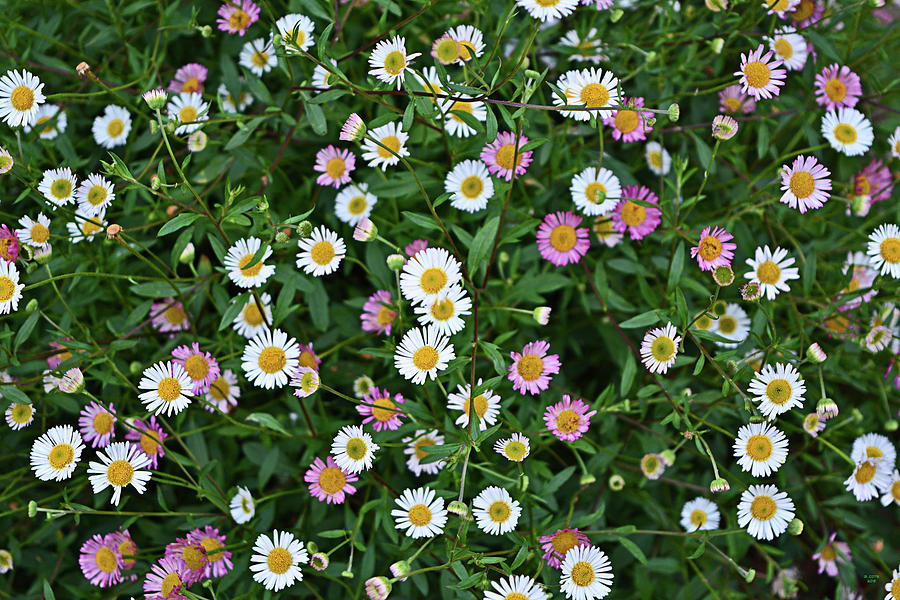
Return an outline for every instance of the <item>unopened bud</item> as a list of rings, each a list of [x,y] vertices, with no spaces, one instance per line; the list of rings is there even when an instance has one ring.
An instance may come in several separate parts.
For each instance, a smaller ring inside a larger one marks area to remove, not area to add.
[[[726,492],[730,490],[730,486],[728,482],[723,478],[720,477],[715,479],[711,482],[710,487],[711,492],[716,493],[721,493]]]
[[[680,106],[676,103],[672,103],[668,108],[668,118],[673,122],[678,122],[680,115]]]
[[[83,78],[87,76],[87,75],[90,70],[90,66],[86,62],[82,61],[77,65],[75,69],[78,76]]]
[[[724,39],[717,37],[707,43],[715,54],[719,54],[722,52],[724,45]]]
[[[275,236],[275,239],[276,243],[285,243],[289,241],[289,236],[285,233],[282,231],[278,231]]]
[[[463,501],[455,500],[450,502],[447,506],[447,511],[458,516],[465,518],[471,519],[469,512],[468,507]]]
[[[744,572],[744,578],[747,583],[752,583],[754,580],[756,575],[756,571],[754,569],[750,569]]]
[[[152,174],[150,178],[150,186],[153,191],[158,191],[161,187],[161,182],[159,176],[156,174]]]
[[[737,121],[731,117],[726,115],[718,115],[713,119],[712,126],[712,136],[719,140],[729,140],[736,134],[739,128]]]
[[[110,224],[106,229],[106,236],[108,240],[114,240],[122,230],[121,226],[117,224]]]
[[[166,91],[162,89],[156,89],[150,90],[141,95],[151,110],[161,110],[165,105],[167,97]]]
[[[625,481],[623,477],[617,474],[615,474],[609,477],[608,484],[610,489],[614,491],[618,491],[622,490],[625,486]]]
[[[615,23],[621,19],[624,14],[624,11],[620,9],[615,9],[611,12],[610,17],[610,22]]]
[[[170,217],[174,217],[178,210],[178,207],[175,205],[168,205],[166,209],[166,215]]]
[[[596,478],[593,474],[589,473],[583,473],[580,478],[579,484],[583,486],[590,485],[596,482]]]
[[[28,301],[25,307],[26,314],[30,314],[34,312],[38,309],[39,305],[37,298],[33,298]]]
[[[727,265],[722,265],[713,269],[713,278],[717,285],[721,287],[726,287],[731,285],[734,281],[735,277],[733,269]]]
[[[341,572],[341,576],[348,579],[353,579],[354,577],[354,573],[350,570],[346,570]]]
[[[212,37],[213,33],[213,31],[212,27],[208,25],[205,25],[201,27],[200,28],[201,37],[208,38]]]
[[[317,571],[322,571],[327,568],[329,563],[329,559],[327,555],[320,552],[316,552],[310,555],[310,565]]]
[[[816,363],[822,363],[827,359],[827,355],[817,343],[811,343],[807,350],[807,358]]]
[[[371,241],[377,236],[378,230],[376,225],[367,217],[363,217],[356,226],[353,233],[353,237],[356,241],[365,242]]]
[[[34,253],[34,259],[35,263],[43,265],[49,262],[52,256],[52,245],[48,243],[43,246],[39,248],[35,248]]]
[[[150,130],[151,134],[155,136],[159,131],[159,125],[157,121],[155,120],[150,120],[149,123]]]
[[[510,258],[509,254],[505,251],[501,251],[498,255],[498,259],[500,263],[505,263],[509,262]]]
[[[533,311],[533,317],[536,322],[543,326],[548,324],[551,312],[551,308],[546,306],[542,306],[540,307],[536,307]]]
[[[398,271],[403,268],[403,267],[407,259],[401,254],[391,254],[386,258],[386,263],[389,268],[394,271]]]
[[[173,134],[175,130],[176,126],[175,122],[169,121],[165,123],[165,129],[168,134]]]
[[[741,287],[741,293],[742,299],[749,302],[758,301],[761,297],[761,289],[759,284],[755,282],[749,282]]]
[[[891,432],[895,432],[898,428],[898,421],[894,419],[891,419],[886,422],[884,426],[886,431]]]
[[[798,536],[802,533],[804,528],[804,524],[802,520],[798,518],[794,518],[790,523],[787,529],[787,533],[790,535]]]
[[[676,456],[675,452],[670,449],[666,449],[661,452],[660,455],[665,463],[669,466],[674,465]]]
[[[862,422],[863,418],[863,414],[861,412],[858,408],[853,408],[851,412],[851,415],[854,420],[858,423]]]
[[[192,262],[195,256],[195,247],[191,241],[185,247],[181,253],[179,257],[179,262],[182,264],[187,264]]]
[[[401,581],[406,581],[406,576],[410,573],[411,569],[410,565],[407,561],[403,560],[394,563],[390,565],[389,569],[393,576],[397,578]]]
[[[143,363],[136,361],[132,361],[129,365],[129,370],[132,375],[136,375],[142,373],[143,369]]]
[[[305,220],[298,224],[297,229],[298,235],[300,239],[306,239],[310,237],[313,230],[313,225],[309,221]]]
[[[36,517],[38,505],[34,500],[28,501],[27,512],[29,518],[33,518]]]
[[[879,553],[883,551],[884,547],[884,543],[882,539],[876,539],[872,544],[872,549],[877,553]]]

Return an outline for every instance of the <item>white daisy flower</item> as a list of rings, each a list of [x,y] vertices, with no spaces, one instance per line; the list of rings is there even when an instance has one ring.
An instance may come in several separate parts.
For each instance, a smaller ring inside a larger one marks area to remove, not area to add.
[[[761,402],[759,409],[769,420],[773,420],[776,416],[784,413],[795,407],[802,407],[806,389],[804,381],[797,370],[789,364],[777,363],[774,368],[770,365],[765,365],[754,377],[749,386],[748,392],[753,398],[754,402]]]
[[[249,298],[240,312],[235,318],[233,322],[233,326],[236,332],[244,337],[249,339],[255,337],[267,329],[266,323],[272,323],[271,296],[267,293],[261,293],[260,298],[262,309],[262,313],[254,297]]]
[[[584,113],[588,117],[580,120],[589,120],[591,115],[596,115],[600,118],[610,118],[614,116],[613,108],[619,104],[620,100],[618,89],[618,80],[612,72],[592,67],[585,70],[572,72],[568,81],[572,94],[567,94],[569,104],[590,107],[611,107],[607,110],[577,111]]]
[[[890,147],[890,153],[892,157],[896,158],[900,158],[900,126],[898,126],[889,138],[888,143]]]
[[[876,353],[887,347],[891,342],[893,335],[892,331],[888,327],[882,326],[874,326],[866,336],[863,343],[866,349],[871,352]]]
[[[102,232],[107,225],[105,218],[105,210],[101,210],[97,215],[90,217],[84,215],[76,212],[74,216],[75,220],[67,223],[66,227],[69,234],[69,240],[74,244],[85,240],[92,241],[98,234]]]
[[[48,170],[44,171],[42,179],[38,186],[38,190],[50,203],[53,209],[75,202],[74,193],[77,187],[77,178],[67,166],[61,168]]]
[[[98,457],[102,462],[90,461],[88,470],[89,478],[95,495],[109,487],[113,487],[111,503],[118,506],[121,497],[122,489],[131,484],[139,494],[143,494],[146,489],[146,484],[151,480],[151,472],[142,469],[150,464],[151,460],[137,445],[124,442],[114,442],[98,453]]]
[[[223,261],[229,277],[237,286],[244,288],[252,288],[261,286],[275,271],[275,265],[265,265],[266,260],[272,253],[271,247],[267,247],[259,261],[251,265],[254,256],[261,246],[262,241],[254,237],[245,239],[239,239],[229,248]]]
[[[270,389],[285,386],[299,365],[300,349],[295,339],[279,329],[265,331],[249,341],[245,347],[242,357],[242,367],[246,376],[255,386]]]
[[[529,439],[525,436],[519,433],[514,433],[511,438],[504,439],[496,442],[494,448],[496,452],[504,456],[510,461],[519,462],[523,461],[530,453],[530,446]]]
[[[243,46],[239,55],[239,64],[249,70],[258,77],[262,77],[264,73],[267,73],[277,66],[277,57],[271,37],[269,38],[258,38],[251,41],[247,41]]]
[[[250,105],[254,102],[254,97],[248,92],[242,89],[241,90],[236,100],[228,90],[225,84],[221,83],[217,89],[217,95],[220,100],[225,111],[229,113],[241,113]]]
[[[588,600],[604,598],[609,594],[614,576],[608,556],[598,548],[590,545],[578,545],[567,551],[560,567],[561,572],[560,583],[562,592],[571,600]]]
[[[897,453],[895,447],[886,436],[875,433],[867,433],[854,440],[850,456],[853,461],[858,462],[868,458],[883,458],[889,467],[892,468],[896,462]]]
[[[335,214],[343,222],[354,228],[363,218],[369,217],[378,200],[376,196],[368,192],[368,184],[351,182],[351,184],[340,190],[335,199]]]
[[[761,294],[766,296],[769,300],[773,300],[779,292],[790,292],[790,286],[785,282],[795,279],[799,279],[799,272],[797,267],[790,267],[796,259],[788,256],[787,250],[777,247],[772,253],[767,245],[761,248],[757,247],[755,251],[755,259],[747,258],[745,263],[753,269],[745,274],[745,278],[759,285]]]
[[[603,215],[615,208],[621,196],[621,187],[618,177],[611,171],[605,168],[596,169],[592,166],[573,176],[570,188],[573,202],[585,215],[592,216]]]
[[[570,30],[559,40],[559,45],[569,47],[577,51],[567,57],[569,61],[587,61],[596,65],[609,58],[602,53],[603,45],[598,35],[598,30],[592,27],[583,40],[576,30]]]
[[[658,373],[665,374],[670,366],[674,363],[682,337],[677,335],[677,330],[670,322],[663,328],[655,328],[648,331],[642,341],[641,350],[642,362],[651,373]]]
[[[487,168],[482,161],[464,160],[456,165],[447,175],[444,182],[445,191],[451,194],[451,206],[472,213],[482,210],[487,207],[488,201],[494,194],[494,185]]]
[[[312,231],[311,235],[307,238],[298,239],[298,245],[301,250],[297,255],[296,265],[298,269],[303,269],[305,273],[318,277],[335,272],[346,254],[346,246],[343,240],[334,232],[322,225]]]
[[[13,430],[20,430],[28,426],[33,422],[36,411],[32,404],[18,403],[13,402],[7,408],[5,412],[6,421],[9,427]]]
[[[553,89],[551,98],[554,106],[558,106],[571,105],[575,104],[574,100],[575,76],[577,72],[575,70],[566,72],[559,76],[555,86],[561,90],[565,97],[560,97],[557,92]],[[578,111],[562,109],[556,111],[565,118],[570,118],[579,121],[587,121],[591,118],[589,111]]]
[[[873,129],[870,121],[859,111],[853,108],[843,106],[836,110],[829,111],[822,119],[821,132],[831,146],[835,149],[848,156],[855,156],[864,154],[870,147],[874,139]]]
[[[286,54],[298,54],[302,51],[306,51],[314,45],[314,24],[307,16],[296,13],[291,13],[282,17],[276,21],[276,27],[284,47]]]
[[[681,512],[681,518],[680,525],[688,532],[694,532],[700,530],[714,530],[719,528],[721,515],[716,505],[707,499],[702,497],[698,497],[685,503]]]
[[[414,307],[414,312],[419,315],[418,320],[422,326],[432,326],[443,335],[449,336],[459,332],[465,328],[465,323],[461,317],[471,314],[472,302],[460,285],[449,286],[443,297],[430,304],[421,304]]]
[[[15,70],[6,72],[0,79],[0,117],[11,127],[16,127],[20,125],[34,125],[36,120],[38,107],[46,100],[42,91],[44,86],[36,76],[24,69],[20,72]]]
[[[486,590],[484,596],[485,600],[548,600],[551,596],[533,579],[523,575],[511,575],[506,579],[502,579],[498,582],[492,580],[491,584],[495,591]]]
[[[67,116],[65,111],[61,111],[59,105],[51,104],[39,105],[34,117],[34,129],[39,129],[39,139],[55,139],[61,133],[65,132],[67,125]],[[24,125],[24,131],[29,134],[33,127],[29,125]],[[51,124],[48,122],[56,120]]]
[[[473,501],[473,509],[472,514],[479,528],[486,533],[494,535],[502,535],[514,530],[522,511],[519,501],[514,501],[505,489],[495,486],[488,486]]]
[[[370,434],[364,432],[361,426],[346,426],[341,428],[333,440],[330,453],[335,457],[335,461],[340,468],[347,472],[355,474],[371,469],[375,453],[380,447],[374,443]]]
[[[362,159],[367,161],[368,165],[373,168],[380,166],[384,172],[388,166],[393,166],[400,162],[400,157],[410,156],[405,144],[409,136],[401,128],[399,122],[391,122],[380,127],[370,130],[362,142]],[[377,145],[372,139],[379,141]]]
[[[436,496],[435,492],[427,486],[413,490],[408,488],[404,490],[400,497],[394,501],[401,509],[392,509],[391,514],[395,519],[395,527],[414,539],[438,536],[442,532],[447,520],[447,512],[444,507],[444,500]]]
[[[883,506],[889,506],[892,502],[900,507],[900,472],[896,469],[894,469],[886,483],[884,489],[885,492],[880,500]]]
[[[898,568],[892,571],[891,577],[891,581],[885,584],[884,588],[888,593],[883,600],[900,600],[900,565]]]
[[[751,485],[741,496],[741,500],[738,506],[738,523],[740,527],[747,527],[748,533],[755,538],[769,541],[779,536],[787,529],[795,514],[793,501],[789,498],[785,492],[780,492],[774,485]]]
[[[751,321],[747,314],[741,306],[735,303],[727,303],[725,306],[725,311],[715,322],[717,328],[713,331],[720,336],[731,340],[731,342],[715,342],[718,346],[726,348],[735,348],[748,337]]]
[[[62,481],[70,478],[78,464],[84,445],[80,433],[69,425],[54,426],[34,441],[30,454],[31,467],[38,479],[45,481]]]
[[[432,380],[437,379],[437,372],[446,369],[449,361],[456,357],[453,346],[447,337],[443,335],[433,326],[412,328],[403,337],[394,354],[394,360],[395,368],[407,379],[418,385],[423,385],[428,377]]]
[[[21,243],[22,242],[34,248],[44,248],[49,244],[50,234],[50,219],[46,217],[43,213],[40,213],[35,221],[28,216],[24,216],[18,221],[22,228],[15,231]]]
[[[446,295],[450,288],[461,281],[460,264],[448,251],[442,248],[427,248],[418,252],[404,264],[400,279],[400,285],[402,296],[413,304],[430,304]]]
[[[168,416],[179,413],[191,403],[189,395],[193,385],[193,381],[181,365],[172,361],[160,362],[144,370],[143,375],[138,387],[143,390],[149,390],[140,394],[139,397],[147,409],[157,415],[162,414]]]
[[[870,265],[882,275],[889,275],[895,279],[900,278],[900,229],[895,223],[881,225],[870,234],[867,249]]]
[[[383,40],[377,43],[368,60],[370,68],[369,73],[381,81],[392,85],[396,82],[398,90],[404,80],[405,73],[412,60],[420,55],[420,53],[407,54],[405,47],[405,38],[399,36],[389,40]]]
[[[451,136],[462,137],[466,137],[476,134],[477,130],[471,126],[456,113],[464,112],[470,115],[480,122],[485,122],[487,117],[486,113],[486,109],[483,102],[467,100],[472,97],[464,94],[454,94],[461,99],[451,102],[445,102],[443,108],[446,114],[444,122],[444,128]]]
[[[253,498],[247,488],[243,487],[237,487],[237,493],[231,498],[229,506],[231,515],[237,524],[242,524],[248,522],[252,519],[255,514],[255,506]]]
[[[480,58],[484,52],[485,46],[482,32],[478,29],[470,25],[460,25],[449,30],[448,34],[459,43],[459,63],[467,61],[474,57]]]
[[[785,27],[775,31],[773,37],[765,37],[775,55],[783,61],[785,69],[796,71],[802,70],[806,62],[808,54],[806,41],[801,35],[797,34],[793,27]]]
[[[426,463],[422,462],[428,454],[426,448],[430,446],[439,445],[444,445],[445,438],[435,430],[430,431],[422,430],[416,430],[412,437],[405,437],[400,441],[409,445],[402,451],[409,456],[406,464],[410,471],[418,477],[424,473],[430,475],[436,475],[446,465],[446,461],[442,460]]]
[[[422,86],[424,91],[432,95],[427,98],[433,103],[438,102],[445,102],[440,98],[435,98],[444,95],[451,95],[448,91],[443,89],[443,85],[435,67],[432,66],[423,68],[421,72],[412,71],[415,76],[415,81]],[[446,81],[452,83],[452,79],[447,77]]]
[[[488,388],[471,401],[471,384],[462,385],[458,383],[458,391],[449,393],[446,409],[462,411],[461,415],[456,419],[455,423],[464,428],[468,428],[471,406],[474,402],[475,412],[478,417],[479,430],[483,431],[496,423],[500,408],[500,397]],[[483,385],[480,377],[477,382],[475,387]]]
[[[265,534],[260,534],[256,539],[249,569],[253,572],[253,579],[264,586],[268,590],[276,592],[293,585],[303,579],[303,574],[299,566],[309,563],[309,555],[302,542],[294,538],[292,533],[274,530],[272,538]]]
[[[868,501],[878,497],[880,492],[887,490],[891,481],[891,465],[883,458],[867,458],[857,462],[853,472],[844,483],[847,491],[851,491],[859,502]]]
[[[19,283],[19,273],[14,263],[11,263],[4,260],[0,260],[0,314],[8,314],[18,310],[18,304],[22,297],[22,291],[26,285]]]
[[[545,22],[551,19],[559,19],[569,15],[578,7],[578,0],[516,0],[517,6],[524,8],[533,18]]]
[[[182,92],[173,96],[167,105],[168,118],[179,125],[174,131],[175,135],[190,134],[202,127],[203,122],[209,120],[209,103],[204,101],[201,95],[195,92]]]
[[[739,428],[738,433],[733,445],[734,456],[738,458],[738,463],[745,472],[750,471],[754,477],[768,476],[777,471],[784,463],[788,455],[788,442],[785,434],[770,424],[764,423],[750,423]]]
[[[331,82],[332,72],[321,65],[316,65],[314,69],[311,81],[312,86],[319,88],[323,88],[327,89],[331,87]],[[332,65],[337,66],[337,62],[333,59],[329,59]]]
[[[670,155],[666,149],[656,142],[648,142],[645,147],[645,158],[649,168],[656,176],[663,176],[667,175],[670,169],[672,160]]]
[[[92,126],[92,132],[95,142],[100,146],[109,149],[126,144],[128,136],[132,127],[132,120],[129,112],[124,107],[113,105],[107,105],[103,113],[94,119]]]
[[[78,204],[78,211],[88,217],[93,217],[102,214],[115,198],[112,183],[99,174],[90,174],[79,186],[76,192],[75,198]]]

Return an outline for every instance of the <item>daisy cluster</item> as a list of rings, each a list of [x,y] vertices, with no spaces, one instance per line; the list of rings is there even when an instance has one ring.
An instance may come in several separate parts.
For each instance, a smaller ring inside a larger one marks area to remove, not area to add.
[[[638,0],[513,0],[509,2],[210,2],[190,6],[71,7],[42,24],[13,15],[2,53],[13,65],[0,75],[0,301],[5,468],[0,473],[4,516],[15,516],[0,573],[23,569],[76,597],[101,593],[158,600],[311,594],[316,597],[425,597],[530,600],[714,595],[854,598],[875,571],[888,599],[900,600],[900,541],[887,524],[900,506],[896,437],[900,388],[900,231],[893,192],[900,147],[896,78],[881,44],[897,43],[896,8],[820,0],[685,3]],[[64,31],[87,15],[107,28],[92,41]],[[61,549],[49,573],[42,541]],[[44,515],[53,525],[40,529],[21,515]],[[100,57],[62,69],[74,57]]]

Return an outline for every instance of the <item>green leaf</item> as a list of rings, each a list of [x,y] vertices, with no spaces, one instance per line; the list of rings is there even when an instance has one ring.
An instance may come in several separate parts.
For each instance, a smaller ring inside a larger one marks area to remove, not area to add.
[[[327,530],[316,533],[317,536],[329,539],[334,539],[344,537],[348,534],[347,530],[341,529],[334,529],[330,530]]]
[[[258,412],[250,413],[246,418],[246,420],[255,422],[268,429],[270,429],[287,435],[287,432],[275,417],[268,413]]]
[[[307,102],[305,112],[314,133],[323,136],[327,134],[327,124],[323,109],[318,105]]]
[[[11,385],[2,385],[0,388],[0,396],[12,402],[22,404],[30,404],[32,403],[29,397],[22,391],[16,387]]]
[[[414,120],[415,114],[415,101],[409,101],[402,117],[402,131],[409,131],[412,126]]]
[[[54,592],[53,592],[49,583],[46,579],[43,580],[43,586],[44,600],[56,600]]]
[[[648,562],[646,557],[642,550],[633,542],[628,538],[620,536],[614,536],[638,561],[646,566]]]
[[[805,255],[806,261],[803,267],[802,280],[802,286],[804,295],[809,295],[816,276],[817,266],[816,252],[809,252]]]
[[[31,313],[16,333],[13,345],[14,352],[26,341],[35,327],[40,316],[40,312],[36,310]]]
[[[231,304],[227,307],[222,317],[218,329],[220,331],[229,327],[237,316],[241,313],[246,303],[250,297],[250,293],[245,293],[240,295],[232,300]]]
[[[313,104],[322,104],[329,103],[348,93],[348,91],[344,89],[330,89],[320,93],[310,100],[309,102]]]
[[[667,288],[668,291],[675,289],[682,274],[684,263],[684,242],[679,242],[675,250],[671,263],[668,275]]]
[[[190,212],[182,212],[171,219],[161,227],[156,237],[161,237],[190,225],[202,217],[204,216],[202,214]]]
[[[485,136],[485,140],[489,143],[496,138],[498,131],[498,125],[496,117],[494,114],[490,103],[485,103],[484,106],[486,110]]]
[[[706,545],[706,540],[701,537],[699,546],[695,550],[691,555],[687,556],[687,559],[694,560],[698,558],[704,554]]]
[[[553,476],[540,491],[541,496],[548,496],[552,494],[567,481],[572,477],[576,469],[576,465],[571,465]]]
[[[621,393],[623,397],[627,396],[630,391],[632,385],[636,374],[636,361],[634,355],[629,353],[624,367],[622,371],[620,385]]]
[[[499,216],[495,216],[487,220],[474,236],[469,252],[467,261],[468,271],[473,272],[482,264],[486,262],[494,240],[499,222]]]
[[[402,211],[403,217],[410,221],[417,226],[428,230],[439,229],[439,227],[435,221],[429,216],[408,211]]]
[[[640,314],[625,321],[618,324],[623,328],[636,328],[645,327],[657,323],[659,320],[659,316],[655,310],[651,310]]]

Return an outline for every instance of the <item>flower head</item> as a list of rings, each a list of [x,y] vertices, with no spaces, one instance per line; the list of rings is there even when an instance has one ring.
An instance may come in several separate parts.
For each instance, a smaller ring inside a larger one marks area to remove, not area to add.
[[[590,406],[579,399],[572,401],[568,395],[562,395],[562,401],[547,407],[543,416],[547,429],[562,441],[573,441],[578,439],[586,433],[590,426],[590,417],[596,414],[597,410],[589,411]]]

